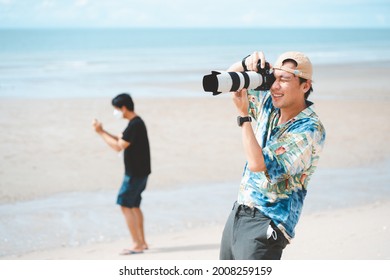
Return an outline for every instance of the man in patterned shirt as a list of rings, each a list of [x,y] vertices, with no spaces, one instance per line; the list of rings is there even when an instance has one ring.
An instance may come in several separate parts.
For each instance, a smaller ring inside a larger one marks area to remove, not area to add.
[[[275,81],[269,91],[242,90],[233,94],[233,100],[239,114],[238,123],[242,130],[242,139],[247,162],[245,166],[239,190],[238,198],[226,223],[222,238],[220,253],[220,259],[281,259],[282,251],[295,235],[294,229],[300,216],[309,181],[317,166],[319,155],[323,147],[325,139],[325,130],[313,108],[313,103],[307,100],[312,90],[312,65],[307,56],[298,52],[287,52],[280,56],[273,67]],[[227,71],[257,71],[257,63],[261,59],[261,68],[265,68],[265,58],[262,52],[255,53],[232,65]],[[252,118],[258,123],[254,133],[251,123]]]

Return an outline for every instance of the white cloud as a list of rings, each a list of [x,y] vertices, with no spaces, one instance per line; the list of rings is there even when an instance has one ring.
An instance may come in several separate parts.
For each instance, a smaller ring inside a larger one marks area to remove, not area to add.
[[[375,17],[376,22],[381,25],[385,25],[389,22],[388,21],[385,15],[381,14],[376,14]]]
[[[76,6],[86,6],[87,5],[89,1],[87,0],[76,0],[75,3]]]
[[[44,0],[43,2],[42,0],[41,7],[46,8],[54,7],[55,5],[55,1],[53,0]]]

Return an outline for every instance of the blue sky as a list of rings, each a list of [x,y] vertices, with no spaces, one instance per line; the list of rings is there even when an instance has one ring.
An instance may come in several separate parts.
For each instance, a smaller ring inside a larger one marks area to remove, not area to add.
[[[76,27],[369,27],[390,28],[390,0],[330,0],[326,1],[312,0],[279,1],[265,0],[151,0],[0,0],[0,28],[29,27],[37,28]]]

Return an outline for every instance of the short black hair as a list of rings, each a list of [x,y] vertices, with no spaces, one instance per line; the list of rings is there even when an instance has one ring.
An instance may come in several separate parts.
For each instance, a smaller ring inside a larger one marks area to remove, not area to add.
[[[291,59],[288,59],[284,60],[282,64],[285,64],[287,62],[292,62],[295,66],[296,67],[298,66],[297,62],[295,60]],[[310,94],[313,90],[312,84],[307,92],[306,91],[304,96],[306,100],[307,98],[308,100],[308,98]],[[301,85],[302,84],[308,81],[307,80],[307,79],[299,77],[299,81]]]
[[[112,105],[115,107],[122,108],[120,107],[124,106],[130,111],[134,111],[134,105],[133,101],[131,97],[128,93],[122,93],[113,98],[112,101]]]

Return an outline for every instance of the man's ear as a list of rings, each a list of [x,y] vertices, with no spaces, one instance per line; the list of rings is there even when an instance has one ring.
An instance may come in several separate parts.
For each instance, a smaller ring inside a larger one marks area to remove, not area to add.
[[[311,85],[311,81],[309,80],[306,81],[306,82],[302,84],[303,86],[303,92],[305,93],[310,89]]]

